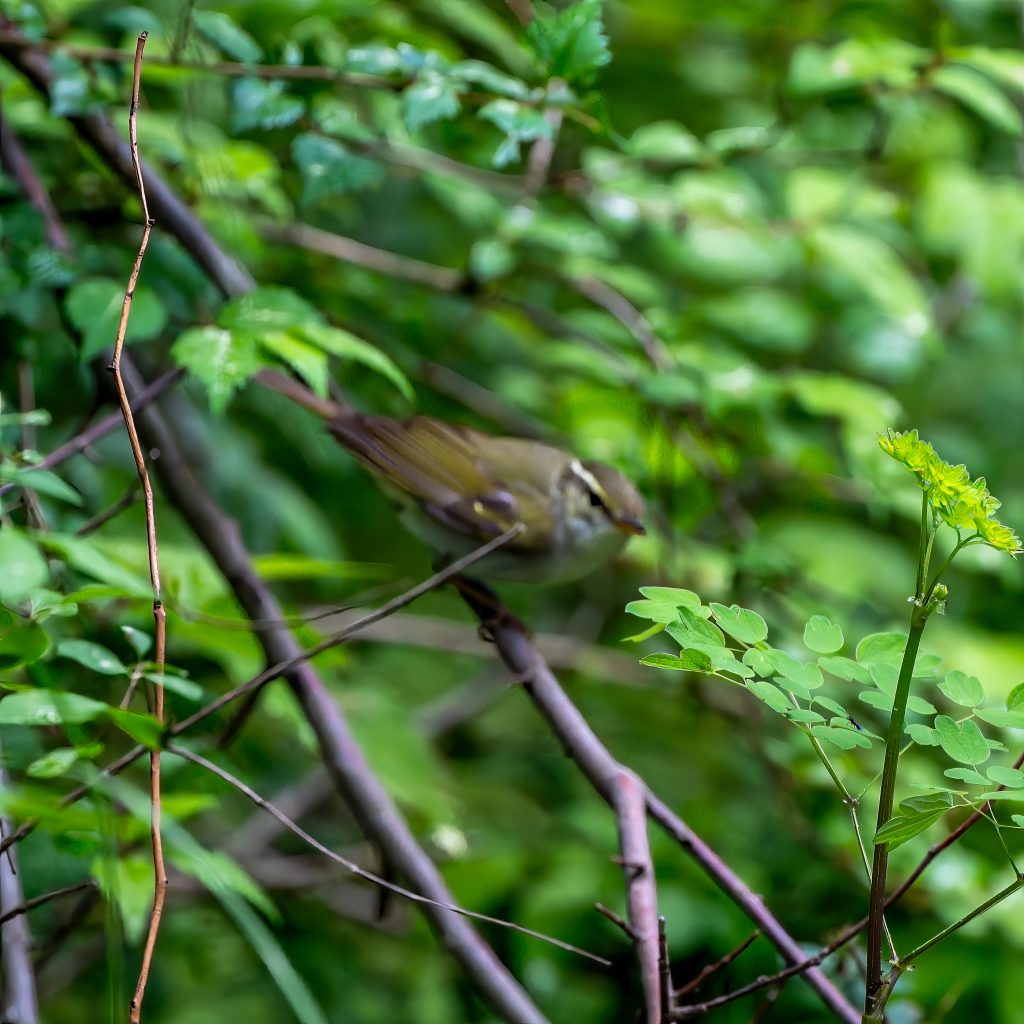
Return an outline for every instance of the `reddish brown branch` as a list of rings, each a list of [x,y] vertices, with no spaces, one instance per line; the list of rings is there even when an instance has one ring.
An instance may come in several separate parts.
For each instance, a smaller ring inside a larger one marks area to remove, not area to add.
[[[47,238],[51,247],[62,253],[68,253],[72,250],[70,240],[48,192],[9,124],[0,115],[0,161],[20,187],[29,201],[39,212],[45,225]]]
[[[697,976],[674,992],[674,997],[678,999],[696,990],[710,977],[731,963],[741,955],[761,934],[759,929],[753,932],[740,943],[717,961],[704,967]]]
[[[97,888],[97,882],[93,879],[86,880],[53,890],[23,902],[9,909],[4,908],[0,916],[0,925],[18,916],[29,912],[37,907],[56,899],[82,891]]]
[[[612,799],[618,826],[622,865],[626,883],[628,918],[638,960],[646,1013],[647,1024],[661,1024],[662,1016],[661,982],[659,960],[659,923],[654,870],[647,831],[645,787],[632,772],[622,769],[612,781]]]
[[[526,680],[525,689],[564,747],[600,795],[611,805],[614,800],[612,783],[622,768],[604,746],[562,688],[528,637],[520,630],[499,621],[489,621],[501,658],[516,677]],[[646,795],[648,813],[691,854],[728,897],[755,923],[789,963],[799,965],[807,982],[836,1016],[847,1024],[860,1024],[861,1015],[817,966],[806,966],[804,952],[766,907],[764,903],[686,823],[648,789]],[[494,612],[492,608],[473,608],[483,618],[493,620]]]
[[[154,498],[142,448],[121,370],[123,347],[134,296],[153,225],[149,210],[138,152],[137,123],[142,64],[147,32],[143,31],[138,38],[134,60],[129,123],[130,153],[144,220],[143,234],[124,297],[110,367],[144,498],[149,573],[153,592],[154,642],[155,673],[163,674],[166,643],[166,614],[162,599]],[[163,912],[167,883],[161,835],[161,751],[156,748],[150,752],[151,844],[154,872],[154,898],[137,983],[130,1005],[129,1024],[138,1024]],[[154,713],[159,722],[164,722],[164,692],[161,684],[154,685]]]

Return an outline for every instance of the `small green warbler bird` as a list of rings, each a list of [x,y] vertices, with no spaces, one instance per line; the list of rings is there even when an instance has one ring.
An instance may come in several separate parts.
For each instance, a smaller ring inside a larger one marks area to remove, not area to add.
[[[632,483],[620,472],[600,462],[582,461],[567,452],[534,440],[491,436],[471,428],[419,415],[405,420],[362,415],[312,393],[295,379],[263,370],[258,379],[324,418],[333,437],[371,471],[383,491],[399,505],[402,523],[444,559],[460,558],[520,523],[522,532],[474,566],[473,572],[487,578],[526,582],[555,582],[576,579],[615,557],[630,535],[643,535],[644,502]]]

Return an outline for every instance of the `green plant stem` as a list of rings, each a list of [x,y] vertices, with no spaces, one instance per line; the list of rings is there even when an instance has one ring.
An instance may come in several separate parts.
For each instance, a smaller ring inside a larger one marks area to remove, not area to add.
[[[997,905],[1024,886],[1024,875],[1018,875],[1015,880],[992,897],[944,929],[900,959],[896,965],[901,971],[906,969],[919,957],[925,952],[958,930]]]
[[[876,830],[886,823],[892,815],[897,771],[906,711],[915,664],[923,633],[930,611],[929,605],[919,606],[915,603],[911,618],[909,634],[900,669],[886,741],[886,749],[883,765]],[[869,900],[868,946],[866,998],[866,1011],[871,1012],[877,994],[882,986],[881,964],[883,924],[888,856],[888,844],[875,844]]]

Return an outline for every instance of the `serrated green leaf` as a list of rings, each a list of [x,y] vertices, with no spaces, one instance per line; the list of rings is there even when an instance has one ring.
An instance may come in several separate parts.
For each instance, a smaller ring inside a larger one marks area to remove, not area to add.
[[[57,656],[67,658],[76,662],[95,672],[108,675],[127,674],[129,670],[113,653],[103,646],[91,641],[73,639],[61,641],[57,647]]]
[[[243,332],[232,332],[217,327],[207,326],[188,330],[176,340],[171,349],[172,358],[206,386],[212,410],[216,413],[222,413],[233,393],[265,365],[257,339],[254,335]]]
[[[985,738],[974,721],[968,720],[959,723],[947,716],[941,715],[936,717],[934,725],[942,748],[953,759],[969,765],[980,765],[989,759],[991,752]]]
[[[604,31],[601,0],[578,0],[563,10],[534,18],[527,27],[525,35],[528,43],[545,66],[546,76],[587,84],[592,81],[596,71],[611,61],[608,38]]]
[[[766,639],[769,631],[765,620],[757,613],[736,605],[729,607],[712,602],[709,606],[715,619],[723,630],[739,642],[750,645],[758,643]]]
[[[292,152],[303,181],[302,203],[308,205],[329,196],[351,192],[356,192],[378,187],[384,181],[385,173],[383,168],[378,162],[355,154],[340,141],[312,134],[304,134],[296,137],[292,143]]]
[[[459,113],[460,105],[457,84],[447,75],[437,70],[427,69],[419,74],[415,82],[403,91],[401,101],[402,116],[408,130],[413,133],[426,125],[436,121],[455,117]]]
[[[825,616],[815,615],[810,618],[805,626],[803,639],[806,646],[811,650],[821,654],[831,654],[843,648],[844,638],[842,628]]]
[[[944,680],[939,686],[940,691],[953,702],[966,707],[975,707],[981,703],[984,698],[984,690],[979,680],[975,677],[958,670],[948,672]]]
[[[93,720],[109,711],[109,705],[81,694],[41,689],[32,689],[9,694],[0,701],[0,724],[34,726],[77,724]]]

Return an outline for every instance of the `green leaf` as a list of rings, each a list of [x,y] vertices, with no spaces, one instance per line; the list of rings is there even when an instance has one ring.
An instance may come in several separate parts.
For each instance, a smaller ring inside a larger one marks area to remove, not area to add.
[[[676,607],[687,607],[700,615],[701,601],[698,595],[692,591],[686,589],[654,586],[639,587],[641,595],[654,602],[666,604]],[[703,617],[708,617],[708,612]]]
[[[936,730],[928,726],[918,723],[914,723],[907,726],[906,732],[914,743],[923,746],[938,746],[940,743]]]
[[[0,601],[13,605],[19,604],[31,595],[33,591],[44,586],[48,582],[49,572],[46,561],[35,542],[23,532],[15,527],[5,524],[0,529]]]
[[[276,286],[263,286],[227,302],[220,309],[217,319],[218,325],[232,332],[262,334],[322,323],[323,317],[318,309],[292,289]]]
[[[868,749],[871,745],[871,739],[854,729],[841,727],[834,725],[815,725],[811,727],[812,734],[817,738],[833,745],[843,750],[851,750],[857,747]]]
[[[71,639],[60,642],[57,647],[57,656],[68,658],[96,672],[109,675],[126,674],[130,671],[113,653],[103,646],[93,642],[84,640]]]
[[[1024,704],[1024,682],[1014,686],[1007,697],[1006,703],[1006,707],[1009,712]]]
[[[939,819],[955,805],[952,795],[946,792],[937,792],[916,797],[900,802],[898,813],[883,825],[876,833],[874,839],[874,845],[886,844],[893,850],[923,831]]]
[[[809,649],[821,654],[831,654],[841,649],[844,644],[843,632],[840,626],[823,615],[814,615],[808,621],[804,630],[804,643]]]
[[[92,865],[92,872],[99,882],[101,891],[120,913],[126,939],[134,944],[140,942],[145,932],[153,896],[153,871],[151,859],[143,855],[127,853],[116,856],[105,856],[97,858]]]
[[[977,724],[972,719],[958,723],[948,716],[941,715],[936,717],[934,725],[942,748],[953,759],[969,765],[980,765],[989,759],[991,751]]]
[[[731,652],[724,648],[708,644],[683,649],[680,653],[680,659],[689,671],[701,672],[720,671],[730,671],[736,673],[739,666]]]
[[[816,712],[809,710],[798,708],[786,713],[786,717],[791,721],[803,724],[812,724],[823,723],[824,719],[822,715]]]
[[[115,726],[125,733],[138,743],[150,749],[158,749],[161,744],[164,726],[154,716],[111,707],[108,710],[108,716]]]
[[[78,759],[79,753],[75,747],[60,747],[51,751],[29,764],[26,769],[26,774],[31,777],[47,779],[59,777],[67,772]]]
[[[953,702],[966,707],[975,707],[981,703],[984,698],[984,690],[979,680],[973,676],[967,676],[963,671],[953,670],[946,674],[944,681],[939,685],[940,691]]]
[[[152,645],[153,639],[151,635],[127,625],[122,625],[120,628],[127,641],[140,659],[145,657]]]
[[[687,667],[681,658],[674,655],[663,653],[655,653],[642,658],[640,663],[646,666],[677,671],[686,671]],[[710,658],[707,661],[707,668],[711,669]]]
[[[322,349],[282,331],[260,334],[259,341],[264,351],[295,371],[318,396],[326,397],[328,393],[328,371],[327,356]]]
[[[725,641],[723,633],[714,625],[686,607],[680,607],[675,610],[679,621],[668,623],[667,632],[678,641],[681,647],[688,647],[698,644],[710,644],[724,647]]]
[[[161,673],[151,672],[145,672],[144,678],[158,685],[163,686],[165,690],[175,693],[191,701],[197,702],[203,699],[204,693],[203,689],[200,685],[189,679],[179,675],[168,672]]]
[[[604,33],[601,0],[579,0],[562,11],[534,18],[527,27],[525,34],[527,42],[545,66],[546,76],[587,84],[592,81],[597,70],[611,61],[608,37]]]
[[[95,538],[83,538],[68,534],[51,533],[39,537],[40,544],[47,550],[55,554],[77,571],[109,585],[109,592],[97,593],[98,588],[69,595],[70,599],[84,601],[103,596],[117,596],[152,597],[152,590],[148,579],[136,574],[121,563],[111,549]]]
[[[626,613],[663,625],[679,621],[678,605],[652,600],[636,600],[626,605],[625,609]]]
[[[68,318],[82,334],[81,358],[85,362],[113,346],[116,338],[127,282],[104,278],[94,278],[74,285],[69,291],[65,300],[65,307]],[[166,311],[157,294],[151,288],[138,286],[134,294],[125,337],[126,343],[149,339],[160,333],[166,324]]]
[[[413,390],[407,378],[389,357],[379,349],[343,329],[322,324],[307,324],[302,327],[300,334],[308,341],[332,355],[358,363],[379,374],[389,381],[411,404],[415,401]]]
[[[866,683],[870,682],[870,673],[867,666],[842,656],[819,657],[817,664],[820,668],[841,679]]]
[[[640,643],[660,633],[664,630],[664,624],[660,623],[654,623],[653,625],[639,633],[622,638],[622,642]]]
[[[285,127],[299,120],[305,112],[305,104],[302,99],[287,94],[287,83],[281,80],[267,81],[255,78],[245,78],[235,83],[232,92],[234,102],[231,107],[231,129],[237,134],[255,130],[268,131]]]
[[[77,724],[90,721],[109,711],[109,705],[80,694],[52,690],[32,689],[9,694],[0,701],[0,724],[14,725],[43,726],[65,724]]]
[[[905,634],[892,632],[870,634],[857,643],[856,656],[858,662],[869,664],[878,663],[882,664],[897,665],[901,662],[907,639]]]
[[[227,14],[218,11],[204,10],[197,11],[193,10],[191,16],[197,30],[231,59],[243,63],[256,63],[262,59],[262,50],[253,38],[236,24]]]
[[[492,161],[495,167],[502,167],[518,159],[520,154],[520,144],[542,138],[549,138],[553,136],[553,125],[544,117],[543,113],[529,106],[507,99],[499,99],[488,104],[479,111],[478,115],[481,119],[489,121],[505,133],[506,137],[496,151]]]
[[[1003,786],[1010,788],[1024,788],[1024,772],[1017,768],[1001,766],[991,766],[986,771],[987,776],[991,781]]]
[[[745,684],[749,690],[771,709],[781,714],[787,714],[794,709],[794,704],[785,693],[772,683],[762,680],[749,680]]]
[[[769,649],[761,652],[772,674],[782,678],[785,683],[794,685],[804,689],[815,689],[824,684],[824,678],[817,664],[801,662],[784,652],[776,649]]]
[[[1024,710],[1005,711],[1000,709],[990,708],[978,708],[975,712],[977,717],[990,724],[1003,728],[1024,729]]]
[[[426,69],[418,75],[416,81],[402,92],[401,107],[403,119],[408,130],[414,133],[427,124],[444,119],[451,119],[459,113],[460,105],[457,84],[450,78],[436,69]]]
[[[757,613],[736,605],[728,607],[712,602],[709,606],[715,619],[723,630],[739,642],[750,645],[764,641],[768,634],[768,628],[764,619]]]
[[[45,631],[35,622],[28,622],[6,609],[0,608],[0,671],[7,671],[37,661],[47,653],[49,646],[49,639]]]
[[[233,393],[265,365],[257,339],[254,335],[242,332],[237,333],[211,326],[186,330],[172,346],[171,353],[173,359],[206,386],[214,413],[222,413]]]
[[[304,134],[296,137],[292,143],[293,158],[299,168],[303,183],[302,203],[308,205],[329,196],[361,191],[377,187],[383,182],[385,175],[384,169],[378,162],[356,155],[340,141],[312,134]]]
[[[947,65],[935,69],[930,76],[931,83],[937,89],[958,101],[993,127],[1013,135],[1019,135],[1024,129],[1020,113],[999,87],[970,68],[957,65]]]
[[[54,498],[77,507],[82,506],[82,499],[76,490],[53,472],[27,467],[21,467],[5,464],[0,466],[0,483],[13,483],[20,487],[29,489],[39,494]]]
[[[979,785],[986,786],[990,784],[987,778],[972,768],[952,768],[944,771],[944,775],[950,778],[965,782],[971,785]]]

